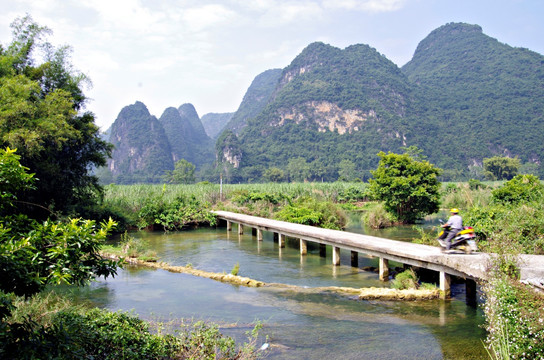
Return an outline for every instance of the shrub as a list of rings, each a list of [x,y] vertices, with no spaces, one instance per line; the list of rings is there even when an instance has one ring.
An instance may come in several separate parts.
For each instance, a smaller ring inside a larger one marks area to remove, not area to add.
[[[531,175],[518,175],[508,181],[501,187],[492,191],[493,201],[498,203],[507,204],[511,204],[523,202],[537,201],[542,199],[544,192],[544,187],[537,176]]]
[[[375,229],[379,229],[387,227],[392,226],[394,222],[392,215],[388,212],[386,210],[382,202],[380,202],[365,212],[362,217],[362,221],[366,224]]]
[[[401,290],[406,289],[418,289],[418,280],[417,276],[411,268],[401,273],[397,274],[391,283],[391,287],[397,289]]]

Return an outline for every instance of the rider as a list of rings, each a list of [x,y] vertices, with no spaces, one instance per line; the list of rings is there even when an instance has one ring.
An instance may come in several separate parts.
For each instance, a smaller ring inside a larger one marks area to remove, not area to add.
[[[463,229],[462,221],[462,217],[458,215],[459,211],[457,208],[450,209],[451,215],[447,222],[441,226],[444,228],[444,234],[440,237],[445,239],[446,247],[446,251],[450,249],[451,245],[451,241],[455,236],[459,232]]]

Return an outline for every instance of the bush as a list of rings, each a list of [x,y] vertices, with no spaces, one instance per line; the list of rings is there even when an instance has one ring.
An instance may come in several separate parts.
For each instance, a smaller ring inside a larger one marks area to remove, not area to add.
[[[411,268],[401,273],[397,274],[391,283],[391,287],[397,289],[401,290],[406,289],[418,289],[418,280],[417,276]]]
[[[496,359],[540,359],[544,358],[544,309],[544,298],[535,293],[531,288],[505,276],[498,275],[483,288],[487,298],[484,310],[486,321],[487,338],[486,344],[491,356]]]
[[[326,201],[318,201],[309,197],[298,198],[297,202],[292,202],[284,207],[274,215],[274,219],[301,224],[315,226],[324,228],[342,230],[345,226],[347,221],[345,215],[341,209],[336,205]]]
[[[507,204],[513,204],[523,202],[537,201],[543,199],[544,187],[537,176],[531,175],[516,175],[513,179],[508,181],[501,187],[492,191],[493,201],[498,203]]]
[[[387,212],[382,202],[380,202],[365,212],[362,217],[362,221],[374,229],[379,229],[392,226],[394,222],[394,220],[391,214]]]

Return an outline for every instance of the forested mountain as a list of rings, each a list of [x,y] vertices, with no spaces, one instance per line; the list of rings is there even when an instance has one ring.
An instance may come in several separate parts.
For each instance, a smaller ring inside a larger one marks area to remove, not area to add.
[[[198,168],[214,160],[213,142],[206,134],[196,111],[192,104],[184,104],[178,108],[170,107],[165,110],[159,120],[152,116],[144,104],[138,101],[134,104],[124,107],[111,127],[111,132],[109,140],[115,147],[108,165],[112,178],[107,179],[117,183],[160,182],[165,171],[174,169],[174,162],[184,159],[192,163]],[[101,174],[104,179],[109,175]]]
[[[167,108],[159,119],[164,129],[172,150],[172,157],[175,162],[184,159],[192,163],[198,168],[205,164],[213,161],[214,154],[213,147],[213,141],[206,133],[197,112],[192,104],[183,104],[177,110],[173,107]]]
[[[165,170],[172,170],[174,165],[171,153],[171,148],[166,136],[164,129],[158,120],[150,114],[146,106],[141,101],[134,104],[124,107],[111,127],[110,143],[114,145],[111,158],[108,163],[108,167],[113,176],[113,180],[118,183],[153,182],[157,182]]]
[[[314,43],[305,48],[282,73],[266,107],[258,116],[248,122],[248,126],[239,134],[242,153],[240,177],[247,173],[255,175],[270,167],[286,169],[292,161],[310,169],[306,175],[289,176],[290,180],[318,179],[335,180],[338,176],[338,164],[343,160],[352,162],[361,176],[368,175],[368,170],[374,167],[376,154],[380,149],[396,151],[405,144],[407,110],[412,102],[412,90],[408,79],[396,65],[367,45],[354,45],[343,50],[321,43]],[[226,160],[225,154],[219,154],[219,158]]]
[[[247,91],[239,107],[225,127],[226,130],[230,130],[237,134],[247,125],[247,120],[258,115],[268,103],[275,89],[279,79],[282,73],[282,69],[271,69],[259,74],[253,81]]]
[[[413,125],[414,141],[421,148],[441,167],[466,171],[468,165],[481,164],[482,158],[496,155],[513,157],[517,156],[524,162],[541,163],[544,152],[544,56],[526,49],[514,48],[482,33],[481,27],[474,25],[451,23],[434,30],[419,44],[412,59],[401,69],[414,85],[419,101],[414,111],[420,122]]]
[[[217,138],[222,131],[230,120],[231,120],[234,113],[210,113],[204,114],[201,118],[202,124],[208,136],[213,139]]]
[[[418,45],[412,60],[401,69],[368,45],[354,45],[342,50],[322,43],[312,43],[282,71],[266,103],[260,102],[261,111],[256,115],[245,117],[247,127],[226,126],[239,138],[235,140],[232,133],[219,137],[216,147],[218,160],[232,165],[230,176],[232,181],[259,180],[266,170],[275,167],[284,170],[290,180],[337,180],[341,163],[353,166],[358,177],[365,178],[377,164],[379,151],[402,151],[402,147],[416,145],[428,159],[446,170],[444,178],[471,178],[484,158],[497,155],[516,156],[523,161],[540,165],[544,148],[544,56],[526,49],[514,48],[484,34],[479,26],[451,22],[435,30]],[[238,148],[230,150],[223,141],[227,140]]]

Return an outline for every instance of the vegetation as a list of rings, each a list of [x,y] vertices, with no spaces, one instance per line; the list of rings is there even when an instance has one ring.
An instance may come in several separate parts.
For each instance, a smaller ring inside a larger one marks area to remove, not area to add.
[[[80,213],[100,197],[101,191],[96,177],[89,174],[88,169],[104,165],[111,150],[110,145],[100,139],[98,127],[94,123],[94,116],[91,112],[83,111],[87,100],[82,89],[88,80],[85,75],[75,70],[69,60],[70,48],[64,47],[56,48],[44,39],[50,30],[37,24],[27,15],[12,22],[13,41],[5,47],[0,47],[0,148],[17,149],[22,165],[31,169],[38,181],[33,190],[18,194],[18,208],[31,216],[49,217],[52,211]],[[35,53],[38,49],[44,52],[44,61],[40,63]]]
[[[27,300],[0,293],[0,299],[18,304],[17,310],[1,323],[0,332],[3,340],[0,344],[0,357],[5,358],[30,359],[137,359],[256,359],[259,354],[254,350],[260,323],[248,335],[248,342],[238,347],[233,339],[222,335],[217,326],[199,321],[182,324],[180,328],[171,330],[172,334],[162,334],[161,329],[170,328],[168,324],[159,323],[149,324],[130,314],[76,306],[65,299],[49,294],[34,297]],[[33,318],[32,322],[23,322],[28,318]]]
[[[521,165],[520,160],[516,158],[500,157],[496,156],[491,158],[484,158],[483,160],[484,176],[489,180],[509,180],[513,178],[517,174],[519,170]]]
[[[379,152],[380,162],[378,168],[370,173],[375,177],[369,180],[369,191],[375,199],[384,201],[384,208],[398,220],[404,223],[412,223],[426,215],[437,212],[440,199],[440,182],[436,179],[441,170],[424,160],[418,161],[407,153],[403,154],[385,153]]]
[[[194,175],[196,166],[183,158],[175,163],[174,170],[165,172],[164,178],[166,182],[176,184],[190,184],[195,182],[195,177]]]

